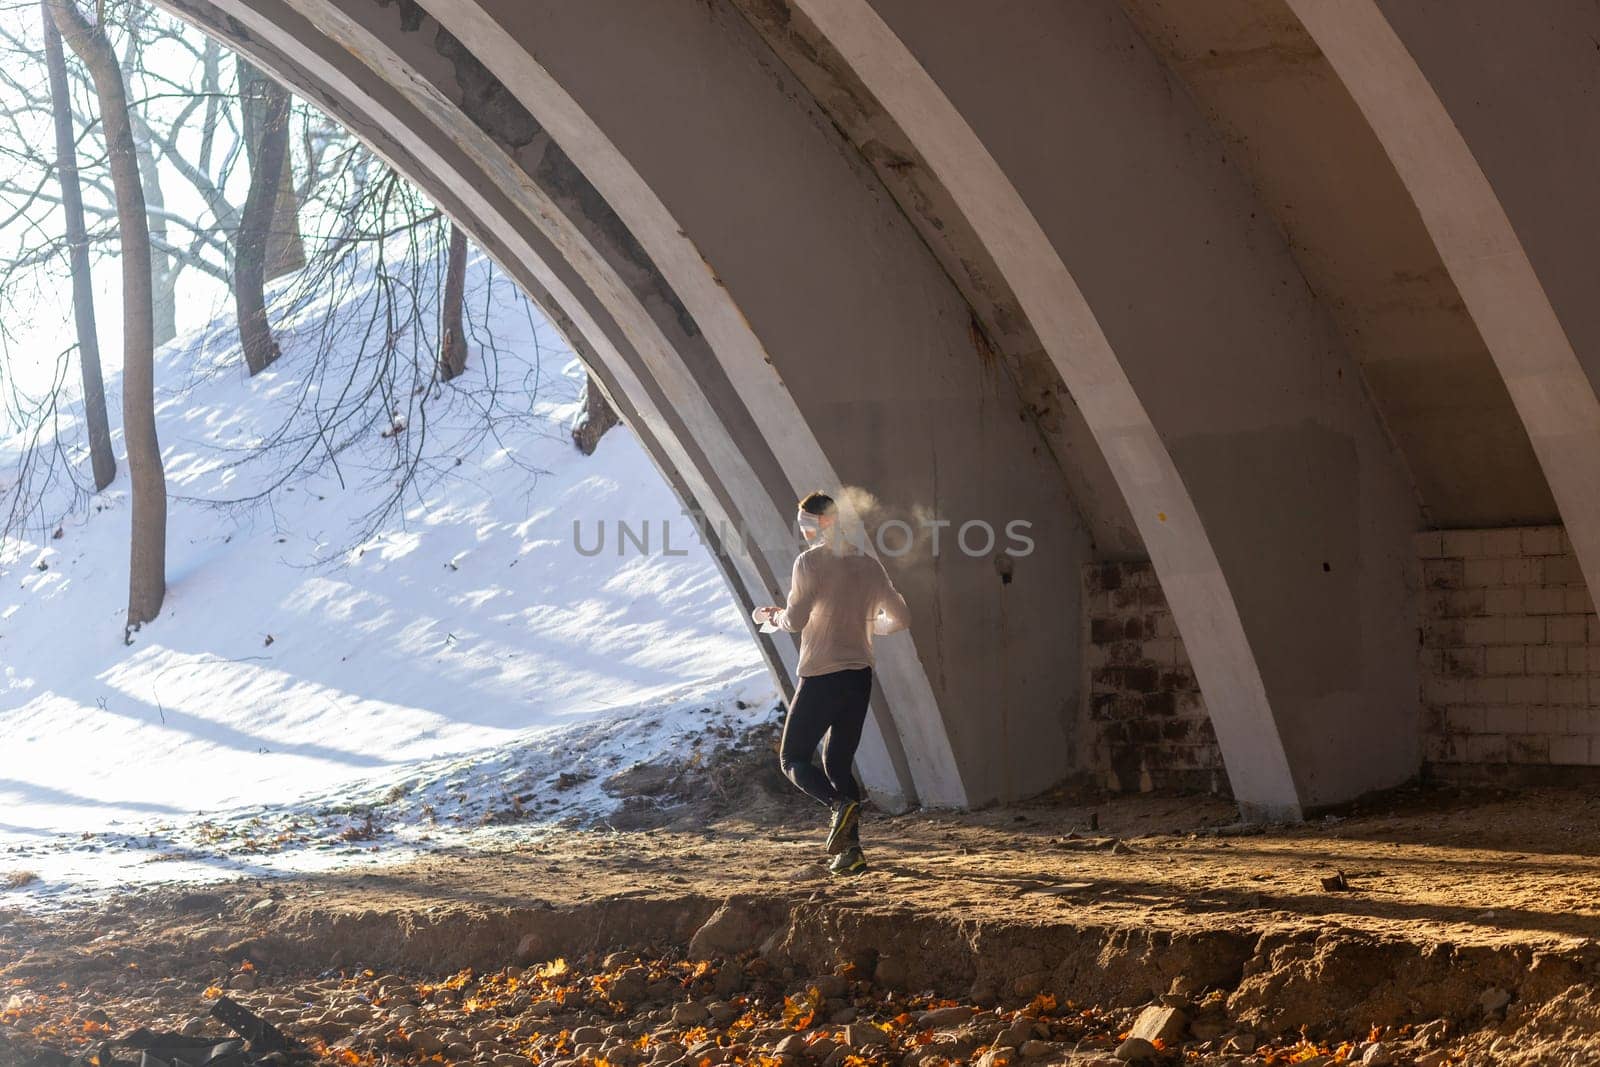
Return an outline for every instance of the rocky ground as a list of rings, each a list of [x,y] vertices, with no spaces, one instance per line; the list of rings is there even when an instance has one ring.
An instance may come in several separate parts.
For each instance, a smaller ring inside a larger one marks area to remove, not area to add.
[[[1600,1064],[1599,932],[1600,857],[1591,842],[1594,802],[1583,793],[1469,794],[1419,790],[1306,826],[1265,832],[1236,826],[1226,803],[1183,797],[1051,802],[961,816],[920,814],[870,820],[865,831],[874,870],[851,881],[830,880],[820,864],[813,813],[780,802],[696,824],[681,808],[654,830],[576,830],[532,847],[440,855],[382,871],[152,892],[55,913],[0,913],[0,1065],[26,1061],[41,1051],[76,1053],[134,1027],[225,1034],[205,1013],[224,994],[261,1013],[325,1062],[350,1064],[641,1065],[800,1067],[1158,1063]]]

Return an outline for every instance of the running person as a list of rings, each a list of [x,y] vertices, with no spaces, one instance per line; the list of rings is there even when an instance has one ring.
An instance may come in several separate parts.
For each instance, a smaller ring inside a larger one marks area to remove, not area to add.
[[[756,608],[752,614],[757,623],[770,621],[786,631],[800,633],[799,682],[788,712],[780,748],[780,767],[800,790],[832,809],[826,852],[835,857],[829,869],[836,874],[857,874],[868,867],[859,843],[859,820],[862,792],[851,768],[866,718],[872,684],[872,634],[889,634],[908,626],[908,607],[879,562],[850,544],[840,531],[835,501],[816,491],[799,502],[798,524],[809,547],[795,561],[787,605]],[[823,751],[820,770],[811,759],[820,742]]]

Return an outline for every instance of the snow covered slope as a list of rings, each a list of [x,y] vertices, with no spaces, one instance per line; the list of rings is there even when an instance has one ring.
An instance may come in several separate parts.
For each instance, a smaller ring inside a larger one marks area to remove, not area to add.
[[[170,345],[158,355],[159,421],[169,482],[168,597],[160,618],[123,644],[129,513],[127,473],[60,524],[0,548],[0,872],[26,868],[42,875],[33,893],[97,877],[63,848],[64,832],[99,855],[108,841],[130,850],[112,880],[128,877],[131,862],[175,853],[223,873],[239,869],[203,849],[216,819],[295,814],[299,798],[409,794],[433,816],[435,785],[463,804],[490,782],[520,781],[556,816],[607,802],[585,786],[550,802],[549,784],[576,762],[652,758],[710,720],[737,725],[771,717],[774,695],[736,606],[664,482],[625,428],[610,432],[592,458],[579,455],[566,437],[583,375],[562,342],[503,277],[477,262],[468,301],[477,341],[466,377],[434,389],[372,390],[357,419],[323,432],[311,411],[361,391],[372,376],[374,285],[356,285],[338,308],[306,307],[279,327],[285,356],[254,380],[245,377],[230,320]],[[397,454],[418,450],[415,483],[375,535],[360,536],[395,489]],[[652,554],[617,553],[616,523],[650,524]],[[318,465],[253,503],[238,504],[276,483],[292,457],[305,453]],[[19,461],[14,445],[0,452],[0,485]],[[660,554],[662,523],[686,556]],[[604,528],[604,552],[580,554],[573,537],[590,549]],[[326,342],[333,350],[318,372],[311,353]],[[272,440],[266,459],[239,462]]]

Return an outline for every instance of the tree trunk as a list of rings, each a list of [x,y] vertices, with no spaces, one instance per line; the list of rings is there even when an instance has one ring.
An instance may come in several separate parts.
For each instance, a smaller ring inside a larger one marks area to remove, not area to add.
[[[243,109],[247,115],[255,108],[256,146],[251,158],[250,183],[235,244],[234,291],[241,342],[249,374],[254,376],[277,359],[280,353],[268,323],[264,292],[269,235],[272,230],[284,159],[287,154],[289,101],[288,93],[247,62],[240,60],[240,87]]]
[[[46,3],[41,3],[44,37],[57,149],[57,175],[61,187],[70,259],[74,312],[79,348],[86,426],[96,490],[104,489],[115,478],[116,464],[112,449],[95,320],[91,268],[82,200],[65,58],[62,41]]]
[[[449,381],[464,373],[468,356],[463,324],[463,307],[468,246],[466,232],[453,224],[450,228],[450,238],[446,269],[445,286],[441,308],[440,343],[438,362],[440,380]]]
[[[298,222],[298,201],[294,184],[291,153],[286,149],[284,153],[272,227],[269,233],[266,264],[266,280],[271,281],[300,270],[307,263],[304,245]],[[287,121],[284,126],[287,147]]]
[[[258,170],[257,160],[264,136],[277,135],[275,126],[281,126],[284,143],[274,204],[266,239],[264,278],[269,282],[300,269],[306,264],[304,245],[298,222],[298,200],[293,179],[292,154],[289,150],[289,94],[284,88],[242,57],[236,59],[238,67],[245,147],[253,183]],[[284,113],[282,122],[274,124],[271,113],[278,104],[276,97],[280,97]]]
[[[619,417],[611,406],[594,378],[590,374],[586,379],[582,400],[583,406],[574,422],[571,433],[574,443],[584,455],[592,455],[605,433],[620,422]]]
[[[132,522],[129,598],[125,637],[158,615],[165,595],[166,496],[164,475],[154,412],[154,357],[149,229],[122,72],[108,40],[99,25],[91,25],[77,9],[75,0],[47,0],[55,26],[90,71],[100,109],[118,212],[123,289],[124,341],[123,396],[124,432],[132,492]]]
[[[135,142],[152,235],[152,302],[154,343],[158,348],[177,336],[176,313],[176,285],[182,266],[163,250],[168,238],[164,196],[160,181],[160,173],[149,138],[136,130]]]
[[[151,235],[153,342],[159,348],[176,337],[176,284],[182,269],[181,261],[167,253],[169,238],[164,191],[149,129],[138,114],[132,114],[132,128]],[[127,11],[127,40],[121,65],[123,70],[138,70],[142,64],[146,9],[136,5]]]

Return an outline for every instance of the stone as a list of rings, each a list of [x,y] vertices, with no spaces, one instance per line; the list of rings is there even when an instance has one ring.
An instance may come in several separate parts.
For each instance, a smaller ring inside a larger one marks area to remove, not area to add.
[[[605,1035],[597,1026],[588,1025],[576,1028],[569,1034],[573,1046],[595,1044],[599,1044],[603,1042]]]
[[[1252,1033],[1239,1033],[1228,1037],[1224,1044],[1224,1050],[1231,1053],[1248,1053],[1253,1052],[1258,1042],[1256,1036]]]
[[[1037,1039],[1030,1039],[1022,1044],[1019,1049],[1020,1054],[1026,1059],[1039,1059],[1050,1055],[1056,1051],[1056,1046],[1050,1042]]]
[[[998,1045],[1008,1047],[1018,1047],[1035,1036],[1035,1020],[1024,1015],[1014,1020],[1007,1026],[992,1037],[992,1041]]]
[[[858,1011],[854,1006],[847,1006],[829,1015],[828,1022],[832,1025],[843,1026],[855,1021]]]
[[[518,962],[526,964],[540,961],[544,957],[543,946],[543,939],[537,934],[529,933],[519,940],[515,955]]]
[[[494,1067],[533,1067],[533,1063],[528,1057],[512,1053],[499,1053],[494,1055],[491,1061]]]
[[[424,1029],[411,1033],[410,1038],[411,1047],[416,1051],[426,1055],[430,1055],[442,1052],[446,1046],[436,1031]]]
[[[257,988],[259,983],[257,975],[251,971],[244,971],[232,976],[228,983],[228,987],[233,990],[244,991],[253,991]]]
[[[1361,1055],[1359,1062],[1365,1067],[1390,1067],[1394,1061],[1393,1054],[1380,1042],[1372,1042],[1366,1046]]]
[[[608,991],[612,999],[628,1005],[633,1005],[644,999],[649,989],[649,973],[647,968],[640,966],[633,966],[619,973],[611,984]]]
[[[970,1006],[960,1005],[933,1009],[922,1013],[917,1020],[918,1027],[925,1029],[940,1029],[958,1026],[971,1020],[976,1011]]]
[[[874,982],[885,989],[894,990],[904,989],[908,981],[907,969],[903,961],[891,956],[881,956],[874,969]]]
[[[807,1051],[807,1046],[804,1036],[799,1033],[793,1033],[778,1042],[774,1050],[778,1056],[791,1057],[803,1057]]]
[[[1159,1052],[1150,1041],[1140,1037],[1130,1036],[1119,1045],[1115,1053],[1117,1059],[1126,1063],[1139,1063],[1152,1062],[1159,1056]]]
[[[704,960],[735,956],[764,941],[771,932],[768,923],[747,903],[731,898],[721,905],[694,934],[689,945],[690,958]]]
[[[972,1042],[973,1047],[994,1044],[1000,1036],[1008,1031],[1009,1027],[1001,1024],[992,1016],[980,1016],[957,1032],[964,1041]]]
[[[610,971],[626,967],[638,962],[638,957],[636,953],[621,951],[617,951],[607,955],[602,962],[603,970]]]
[[[1501,988],[1491,987],[1484,992],[1478,999],[1478,1005],[1485,1016],[1495,1016],[1504,1012],[1512,998],[1509,992]]]
[[[1030,999],[1042,991],[1050,976],[1048,972],[1037,971],[1020,975],[1013,979],[1011,985],[1011,992],[1017,999]]]
[[[1159,1042],[1165,1045],[1174,1044],[1182,1038],[1187,1028],[1187,1019],[1183,1011],[1174,1006],[1148,1007],[1138,1017],[1130,1033],[1130,1037],[1142,1039],[1153,1044]]]
[[[719,1026],[724,1026],[737,1018],[742,1014],[742,1010],[739,1006],[722,1001],[718,1001],[707,1006],[708,1013],[713,1023]]]
[[[1418,1056],[1415,1061],[1415,1067],[1445,1067],[1452,1062],[1452,1057],[1449,1051],[1444,1049],[1437,1049]]]
[[[824,999],[836,999],[846,996],[849,991],[849,981],[841,975],[820,975],[810,980],[808,985],[817,989]]]
[[[683,1045],[675,1042],[664,1042],[655,1046],[652,1059],[656,1064],[668,1064],[684,1057],[687,1051]]]
[[[846,1027],[844,1040],[846,1045],[852,1048],[860,1048],[874,1046],[888,1045],[890,1041],[889,1036],[881,1029],[869,1023],[852,1023]]]
[[[674,1006],[671,1017],[674,1024],[680,1026],[689,1026],[698,1025],[706,1021],[709,1017],[709,1012],[705,1006],[695,1001],[687,1001]]]
[[[747,976],[743,967],[738,961],[730,960],[721,966],[717,972],[713,984],[714,991],[720,996],[725,997],[744,991],[748,984]]]
[[[1008,1067],[1012,1062],[1016,1054],[1014,1050],[1006,1048],[994,1048],[983,1053],[977,1060],[977,1067]]]
[[[1424,1046],[1436,1045],[1448,1035],[1449,1025],[1447,1020],[1441,1018],[1433,1020],[1416,1028],[1413,1036],[1418,1043]]]

